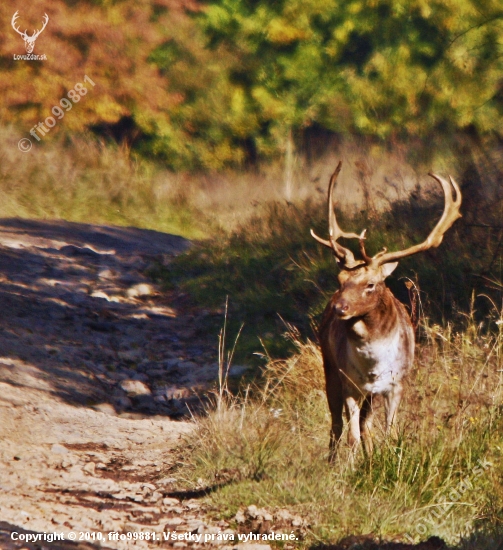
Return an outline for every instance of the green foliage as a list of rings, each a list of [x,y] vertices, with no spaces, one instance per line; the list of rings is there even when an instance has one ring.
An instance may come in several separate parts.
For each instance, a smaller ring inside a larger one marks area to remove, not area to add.
[[[444,2],[378,0],[368,3],[357,0],[342,3],[333,1],[248,2],[244,0],[213,0],[201,18],[211,48],[225,44],[236,57],[232,75],[235,86],[240,86],[251,116],[256,117],[268,137],[281,148],[291,127],[298,131],[315,123],[337,132],[368,134],[382,138],[409,135],[414,136],[473,128],[482,133],[498,128],[503,112],[499,88],[501,83],[503,16],[499,3],[488,1],[481,6],[468,1]],[[269,142],[263,135],[253,137],[259,150],[266,152]]]
[[[240,164],[244,159],[244,151],[240,147],[254,126],[252,118],[243,119],[242,113],[244,106],[238,92],[229,80],[229,68],[234,60],[225,49],[221,47],[212,52],[204,47],[204,36],[193,20],[186,18],[179,21],[177,26],[170,29],[169,38],[152,52],[150,60],[160,68],[161,72],[169,82],[168,89],[179,101],[169,109],[169,120],[163,128],[159,127],[150,133],[150,140],[143,146],[146,153],[153,150],[157,156],[176,169],[183,169],[189,167],[193,169],[219,169],[230,164]]]
[[[291,135],[299,141],[306,128],[322,128],[341,134],[366,135],[381,139],[442,136],[468,131],[479,136],[500,134],[503,111],[501,77],[503,66],[503,13],[497,0],[471,1],[378,0],[322,1],[249,2],[245,0],[213,0],[201,6],[190,0],[147,1],[139,7],[133,0],[69,3],[57,0],[49,6],[38,0],[20,10],[20,25],[39,29],[43,13],[47,11],[51,21],[37,41],[36,52],[48,55],[45,62],[13,61],[13,55],[25,53],[21,37],[12,30],[1,35],[0,91],[5,109],[2,116],[5,123],[15,123],[27,131],[51,114],[51,108],[88,74],[96,84],[44,139],[51,140],[60,132],[91,129],[131,140],[143,154],[156,156],[173,169],[218,169],[283,154]],[[1,18],[7,22],[19,6],[12,0],[0,5]],[[120,130],[126,122],[131,125],[128,131]]]

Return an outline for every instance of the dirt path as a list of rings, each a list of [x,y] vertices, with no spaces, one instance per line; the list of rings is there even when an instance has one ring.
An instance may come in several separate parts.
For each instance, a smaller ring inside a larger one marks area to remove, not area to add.
[[[147,542],[108,541],[75,544],[39,542],[33,545],[12,538],[11,533],[94,532],[183,531],[203,530],[212,527],[204,523],[204,512],[197,500],[171,497],[175,481],[168,471],[174,459],[170,452],[193,427],[188,420],[176,421],[200,403],[197,393],[207,388],[216,375],[215,342],[206,340],[198,330],[198,319],[189,312],[178,310],[142,275],[152,261],[165,261],[190,245],[182,238],[144,230],[101,227],[81,224],[0,219],[0,296],[3,314],[0,321],[0,548],[148,548]]]

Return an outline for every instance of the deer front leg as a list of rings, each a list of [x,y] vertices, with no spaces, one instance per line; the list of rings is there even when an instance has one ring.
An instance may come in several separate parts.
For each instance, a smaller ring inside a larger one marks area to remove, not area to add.
[[[339,377],[328,369],[326,371],[326,390],[327,398],[332,420],[331,425],[329,451],[329,462],[333,463],[336,458],[338,445],[343,431],[343,420],[342,416],[343,410],[343,402],[342,389]]]
[[[390,433],[395,436],[397,435],[394,432],[396,417],[397,410],[400,403],[403,389],[401,384],[397,383],[392,388],[389,392],[385,394],[385,406],[386,428],[386,434],[389,435]]]
[[[350,396],[345,398],[345,409],[347,417],[349,427],[348,434],[348,441],[349,445],[353,451],[357,448],[360,442],[360,408],[357,400],[353,397]]]

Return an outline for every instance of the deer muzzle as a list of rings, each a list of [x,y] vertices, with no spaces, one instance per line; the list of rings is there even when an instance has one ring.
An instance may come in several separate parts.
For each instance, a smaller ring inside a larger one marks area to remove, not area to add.
[[[334,310],[337,316],[340,317],[344,317],[348,314],[349,306],[348,302],[345,300],[341,298],[336,301],[333,305]]]

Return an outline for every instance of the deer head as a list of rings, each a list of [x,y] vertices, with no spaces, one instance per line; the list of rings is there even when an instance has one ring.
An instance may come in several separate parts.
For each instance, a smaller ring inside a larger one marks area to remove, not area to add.
[[[441,218],[424,242],[400,251],[390,252],[385,248],[372,257],[368,256],[365,249],[365,241],[366,229],[359,234],[344,232],[338,225],[334,208],[333,191],[342,165],[340,161],[330,180],[328,195],[329,240],[318,237],[311,229],[311,234],[317,241],[331,249],[341,270],[338,276],[340,287],[332,299],[332,306],[337,316],[342,319],[348,319],[364,315],[378,306],[385,290],[384,279],[391,274],[398,264],[398,260],[440,245],[442,241],[444,234],[461,215],[459,211],[461,204],[461,192],[456,182],[451,178],[447,180],[435,174],[428,174],[441,184],[444,192],[445,201],[444,210]],[[339,238],[358,238],[360,252],[362,259],[355,259],[353,253],[338,242]]]
[[[16,28],[16,21],[18,17],[18,11],[16,11],[11,21],[12,26],[15,31],[20,34],[24,41],[27,54],[28,53],[32,53],[34,49],[36,39],[45,28],[49,20],[49,18],[47,14],[44,15],[43,23],[43,27],[39,31],[35,30],[31,36],[27,35],[27,30],[21,32],[17,26]]]

